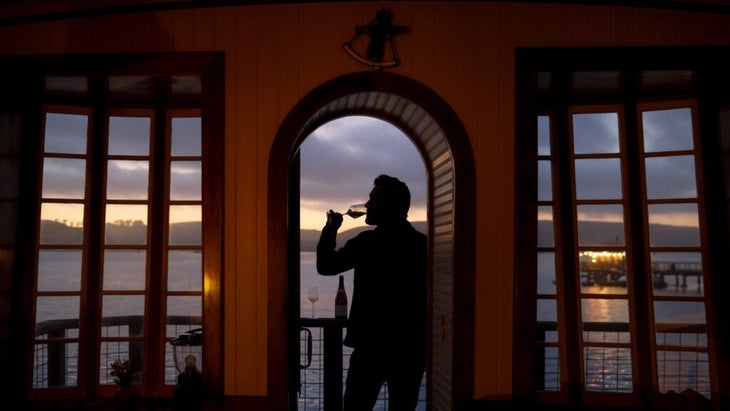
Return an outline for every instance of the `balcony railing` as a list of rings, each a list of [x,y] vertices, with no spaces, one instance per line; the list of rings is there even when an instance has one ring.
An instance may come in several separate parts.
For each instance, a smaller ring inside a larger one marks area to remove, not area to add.
[[[78,345],[79,319],[61,319],[41,322],[36,325],[36,342],[34,353],[33,388],[68,387],[77,386],[79,361]],[[127,337],[143,335],[143,316],[115,316],[102,318],[102,326],[101,335],[105,337],[113,336],[115,340],[105,345],[100,354],[100,370],[99,379],[101,384],[113,384],[112,378],[109,374],[109,364],[118,359],[129,359],[131,364],[143,364],[141,346],[133,341],[123,340]],[[167,321],[167,335],[178,335],[200,326],[202,320],[200,316],[168,316]],[[168,346],[165,358],[165,383],[175,385],[177,374],[171,352]]]
[[[300,388],[298,410],[341,411],[344,386],[351,349],[342,345],[344,320],[301,318],[301,331]],[[710,398],[709,370],[709,359],[707,353],[707,332],[705,324],[660,324],[657,331],[659,389],[663,392],[670,390],[679,392],[688,387]],[[77,386],[79,352],[68,348],[78,339],[78,319],[43,321],[36,326],[36,340],[47,344],[36,344],[33,387],[38,388]],[[599,357],[590,359],[596,364],[603,364],[603,368],[586,370],[595,384],[588,386],[590,382],[586,376],[587,389],[595,391],[621,392],[622,378],[631,378],[631,356],[620,357],[629,351],[605,350]],[[560,390],[560,376],[557,337],[549,335],[557,333],[557,324],[553,322],[539,322],[538,329],[540,334],[539,341],[546,341],[535,362],[540,367],[536,374],[536,386],[549,391]],[[628,348],[629,323],[584,323],[584,338],[590,340],[591,345],[612,344],[623,341]],[[139,315],[102,318],[102,335],[126,336],[141,335],[143,318]],[[108,376],[108,364],[118,358],[129,358],[132,363],[141,363],[142,353],[123,343],[107,345],[118,349],[108,349],[100,354],[100,379],[102,384],[112,383]],[[178,335],[200,326],[201,317],[173,316],[167,318],[168,328],[167,335]],[[174,386],[177,373],[169,350],[165,365],[165,382]],[[375,410],[387,410],[387,387],[385,385],[376,404]],[[418,410],[426,410],[425,376],[421,388]]]
[[[349,360],[352,349],[343,345],[343,329],[346,325],[346,321],[332,318],[300,318],[301,329],[300,342],[300,388],[298,402],[298,410],[303,411],[315,410],[338,411],[342,410],[342,402]],[[374,410],[387,410],[388,397],[387,384],[385,384],[378,397]],[[425,375],[421,385],[417,410],[426,410],[426,404]]]

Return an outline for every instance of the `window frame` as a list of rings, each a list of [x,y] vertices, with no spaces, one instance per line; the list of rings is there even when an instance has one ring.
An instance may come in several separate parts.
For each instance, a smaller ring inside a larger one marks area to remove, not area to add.
[[[33,375],[33,344],[34,304],[36,282],[22,272],[35,272],[35,245],[38,239],[42,169],[41,157],[42,149],[37,142],[44,129],[38,122],[42,117],[43,107],[88,107],[96,113],[89,117],[90,135],[101,133],[104,123],[100,121],[107,109],[137,110],[148,106],[157,112],[161,106],[172,112],[199,111],[201,119],[202,151],[203,164],[201,186],[201,248],[204,252],[201,258],[202,315],[206,332],[203,336],[203,354],[205,366],[204,384],[210,393],[222,395],[222,271],[223,111],[223,55],[219,52],[194,52],[74,56],[23,56],[3,57],[2,73],[15,78],[23,85],[5,98],[16,98],[15,107],[22,117],[23,133],[21,188],[19,204],[23,204],[20,226],[29,227],[30,233],[18,236],[31,241],[18,241],[13,251],[18,262],[14,267],[13,295],[20,295],[11,308],[14,318],[26,318],[9,344],[18,348],[14,362],[17,366],[17,378],[12,381],[17,393],[27,401],[45,401],[94,400],[113,396],[114,386],[107,386],[99,383],[98,347],[101,335],[90,336],[83,330],[78,339],[88,344],[96,340],[95,359],[89,356],[88,366],[79,366],[78,386],[59,389],[33,389],[31,380]],[[43,89],[45,76],[83,76],[89,79],[90,89],[105,89],[104,77],[120,75],[153,76],[158,98],[130,98],[126,95],[62,93],[46,94]],[[190,93],[170,88],[180,76],[198,76],[203,89]],[[164,399],[172,396],[173,385],[165,385],[164,379],[160,378],[160,386],[142,390],[143,397]],[[80,321],[99,322],[102,315],[92,308],[100,306],[100,295],[96,304],[80,303]],[[96,159],[93,165],[87,162],[87,187],[93,185],[88,179],[94,173],[97,180],[105,179],[105,166]],[[164,336],[164,329],[154,324],[160,336],[159,346],[164,349],[171,338]],[[89,224],[84,223],[84,238],[88,238],[93,230]],[[101,267],[101,254],[88,265]],[[88,209],[103,215],[97,204]],[[87,355],[80,345],[79,355]],[[90,268],[83,266],[83,276]],[[162,298],[157,306],[166,304]],[[165,82],[169,87],[158,87]],[[144,339],[151,338],[146,331]],[[162,358],[159,367],[165,367]],[[86,281],[82,281],[85,293]],[[84,215],[85,221],[92,217]]]
[[[705,259],[705,309],[710,363],[718,365],[710,373],[713,384],[712,401],[716,404],[726,401],[728,380],[722,364],[728,364],[728,357],[719,353],[720,341],[726,341],[720,330],[729,323],[727,316],[717,315],[722,305],[717,299],[726,280],[718,280],[724,264],[718,251],[727,246],[727,237],[717,232],[727,225],[726,210],[710,205],[710,199],[728,195],[717,181],[705,178],[722,160],[716,150],[719,144],[712,121],[716,121],[717,111],[728,92],[728,82],[720,79],[720,70],[707,70],[717,50],[705,48],[599,48],[521,48],[516,53],[516,135],[515,144],[516,202],[515,271],[513,385],[515,397],[539,403],[600,405],[609,402],[621,407],[645,406],[656,395],[650,381],[656,381],[656,339],[653,329],[654,319],[651,301],[658,299],[652,292],[650,275],[634,281],[635,291],[629,290],[627,297],[637,318],[630,318],[632,336],[644,335],[637,342],[634,336],[630,344],[635,359],[633,391],[627,395],[602,392],[587,392],[582,385],[582,348],[579,314],[581,293],[579,280],[559,282],[562,272],[576,272],[575,262],[566,262],[556,253],[556,262],[557,292],[561,353],[560,366],[562,388],[557,392],[540,391],[534,375],[542,369],[536,357],[536,302],[537,292],[535,251],[537,243],[536,207],[542,204],[537,197],[537,120],[539,115],[550,115],[551,156],[555,156],[556,135],[570,136],[568,117],[572,106],[624,105],[626,135],[622,139],[637,139],[641,134],[639,116],[641,107],[655,107],[665,101],[695,101],[694,122],[698,215]],[[626,205],[625,216],[630,213],[639,217],[634,223],[626,221],[625,250],[637,253],[630,261],[640,261],[646,268],[649,261],[648,238],[634,236],[637,231],[649,233],[644,225],[647,202],[643,180],[639,183],[628,181],[635,171],[627,163],[628,170],[622,174],[623,191],[632,190],[621,199]],[[688,69],[695,73],[694,86],[679,90],[657,90],[641,93],[637,89],[637,71]],[[620,71],[618,86],[614,93],[574,94],[570,92],[570,72],[593,70]],[[553,222],[556,245],[564,242],[560,237],[564,231],[577,235],[573,212],[553,209]],[[552,169],[553,193],[566,193],[560,184],[572,184],[573,195],[562,200],[575,200],[573,173],[560,172]],[[550,72],[553,88],[544,89],[540,72]],[[621,155],[630,157],[628,163],[643,164],[637,153],[627,152]],[[706,221],[717,221],[717,227],[703,227]],[[642,272],[628,267],[638,277]],[[561,303],[561,294],[568,298]],[[563,255],[578,255],[564,251]]]

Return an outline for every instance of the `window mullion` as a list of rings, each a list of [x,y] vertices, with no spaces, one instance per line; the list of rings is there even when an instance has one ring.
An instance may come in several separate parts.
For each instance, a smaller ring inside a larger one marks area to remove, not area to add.
[[[561,338],[565,352],[564,357],[567,363],[567,367],[562,378],[568,381],[567,388],[570,402],[579,403],[582,391],[581,362],[581,336],[580,323],[578,315],[580,308],[577,289],[579,270],[576,266],[577,242],[575,235],[577,231],[573,216],[573,211],[575,207],[571,181],[573,181],[570,150],[569,115],[567,105],[561,104],[556,111],[555,122],[555,160],[557,164],[558,175],[555,181],[557,194],[556,215],[557,220],[556,229],[556,239],[561,267],[558,271],[559,291],[559,300],[563,306],[565,336]]]
[[[639,151],[639,139],[636,104],[628,103],[624,107],[624,138],[622,142],[626,157],[626,173],[623,179],[626,188],[627,220],[627,250],[631,251],[627,258],[627,268],[632,275],[628,276],[629,286],[629,298],[632,309],[630,313],[631,323],[631,334],[634,339],[633,368],[634,384],[640,397],[646,398],[651,395],[652,387],[653,353],[651,336],[655,333],[639,330],[649,330],[652,325],[651,318],[650,290],[647,286],[647,280],[650,276],[646,269],[647,256],[645,246],[647,242],[645,228],[643,224],[646,201],[642,190],[643,176]]]
[[[81,341],[86,347],[81,346],[79,351],[84,353],[88,360],[79,363],[84,365],[80,370],[80,386],[85,388],[87,398],[97,397],[99,364],[97,363],[99,356],[99,340],[101,325],[101,313],[102,261],[104,238],[104,215],[105,171],[107,139],[105,115],[106,111],[104,105],[97,100],[94,105],[91,123],[91,130],[89,164],[87,173],[88,189],[88,199],[85,221],[85,229],[86,259],[85,278],[81,285],[86,289],[85,298],[82,302],[82,325],[83,316],[87,316],[86,327],[80,327]],[[103,83],[97,86],[103,87]]]
[[[165,335],[164,306],[166,302],[163,290],[164,286],[165,258],[167,254],[166,247],[165,233],[168,197],[167,192],[167,172],[169,160],[168,151],[168,125],[164,108],[158,107],[155,111],[151,160],[150,203],[150,238],[148,243],[149,261],[149,272],[146,309],[147,319],[146,342],[147,351],[145,380],[148,389],[158,392],[164,378],[161,372],[164,366],[164,351],[157,347],[161,340],[164,344]]]

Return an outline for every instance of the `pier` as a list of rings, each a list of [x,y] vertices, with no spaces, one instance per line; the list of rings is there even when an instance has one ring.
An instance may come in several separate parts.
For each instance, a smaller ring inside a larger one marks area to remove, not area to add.
[[[687,287],[687,277],[694,277],[698,288],[701,290],[702,284],[702,264],[698,262],[654,262],[651,266],[652,280],[654,288],[664,288],[672,286],[679,290],[685,290]],[[602,286],[625,287],[627,281],[625,264],[622,259],[621,261],[601,261],[581,262],[581,283],[585,286]]]

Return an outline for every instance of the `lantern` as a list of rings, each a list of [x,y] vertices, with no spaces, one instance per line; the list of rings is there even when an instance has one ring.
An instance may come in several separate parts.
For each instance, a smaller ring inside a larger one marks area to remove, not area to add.
[[[198,409],[202,403],[202,328],[194,329],[182,334],[170,342],[172,346],[173,358],[178,373],[177,380],[173,394],[173,398],[176,405],[175,409],[186,410]]]

